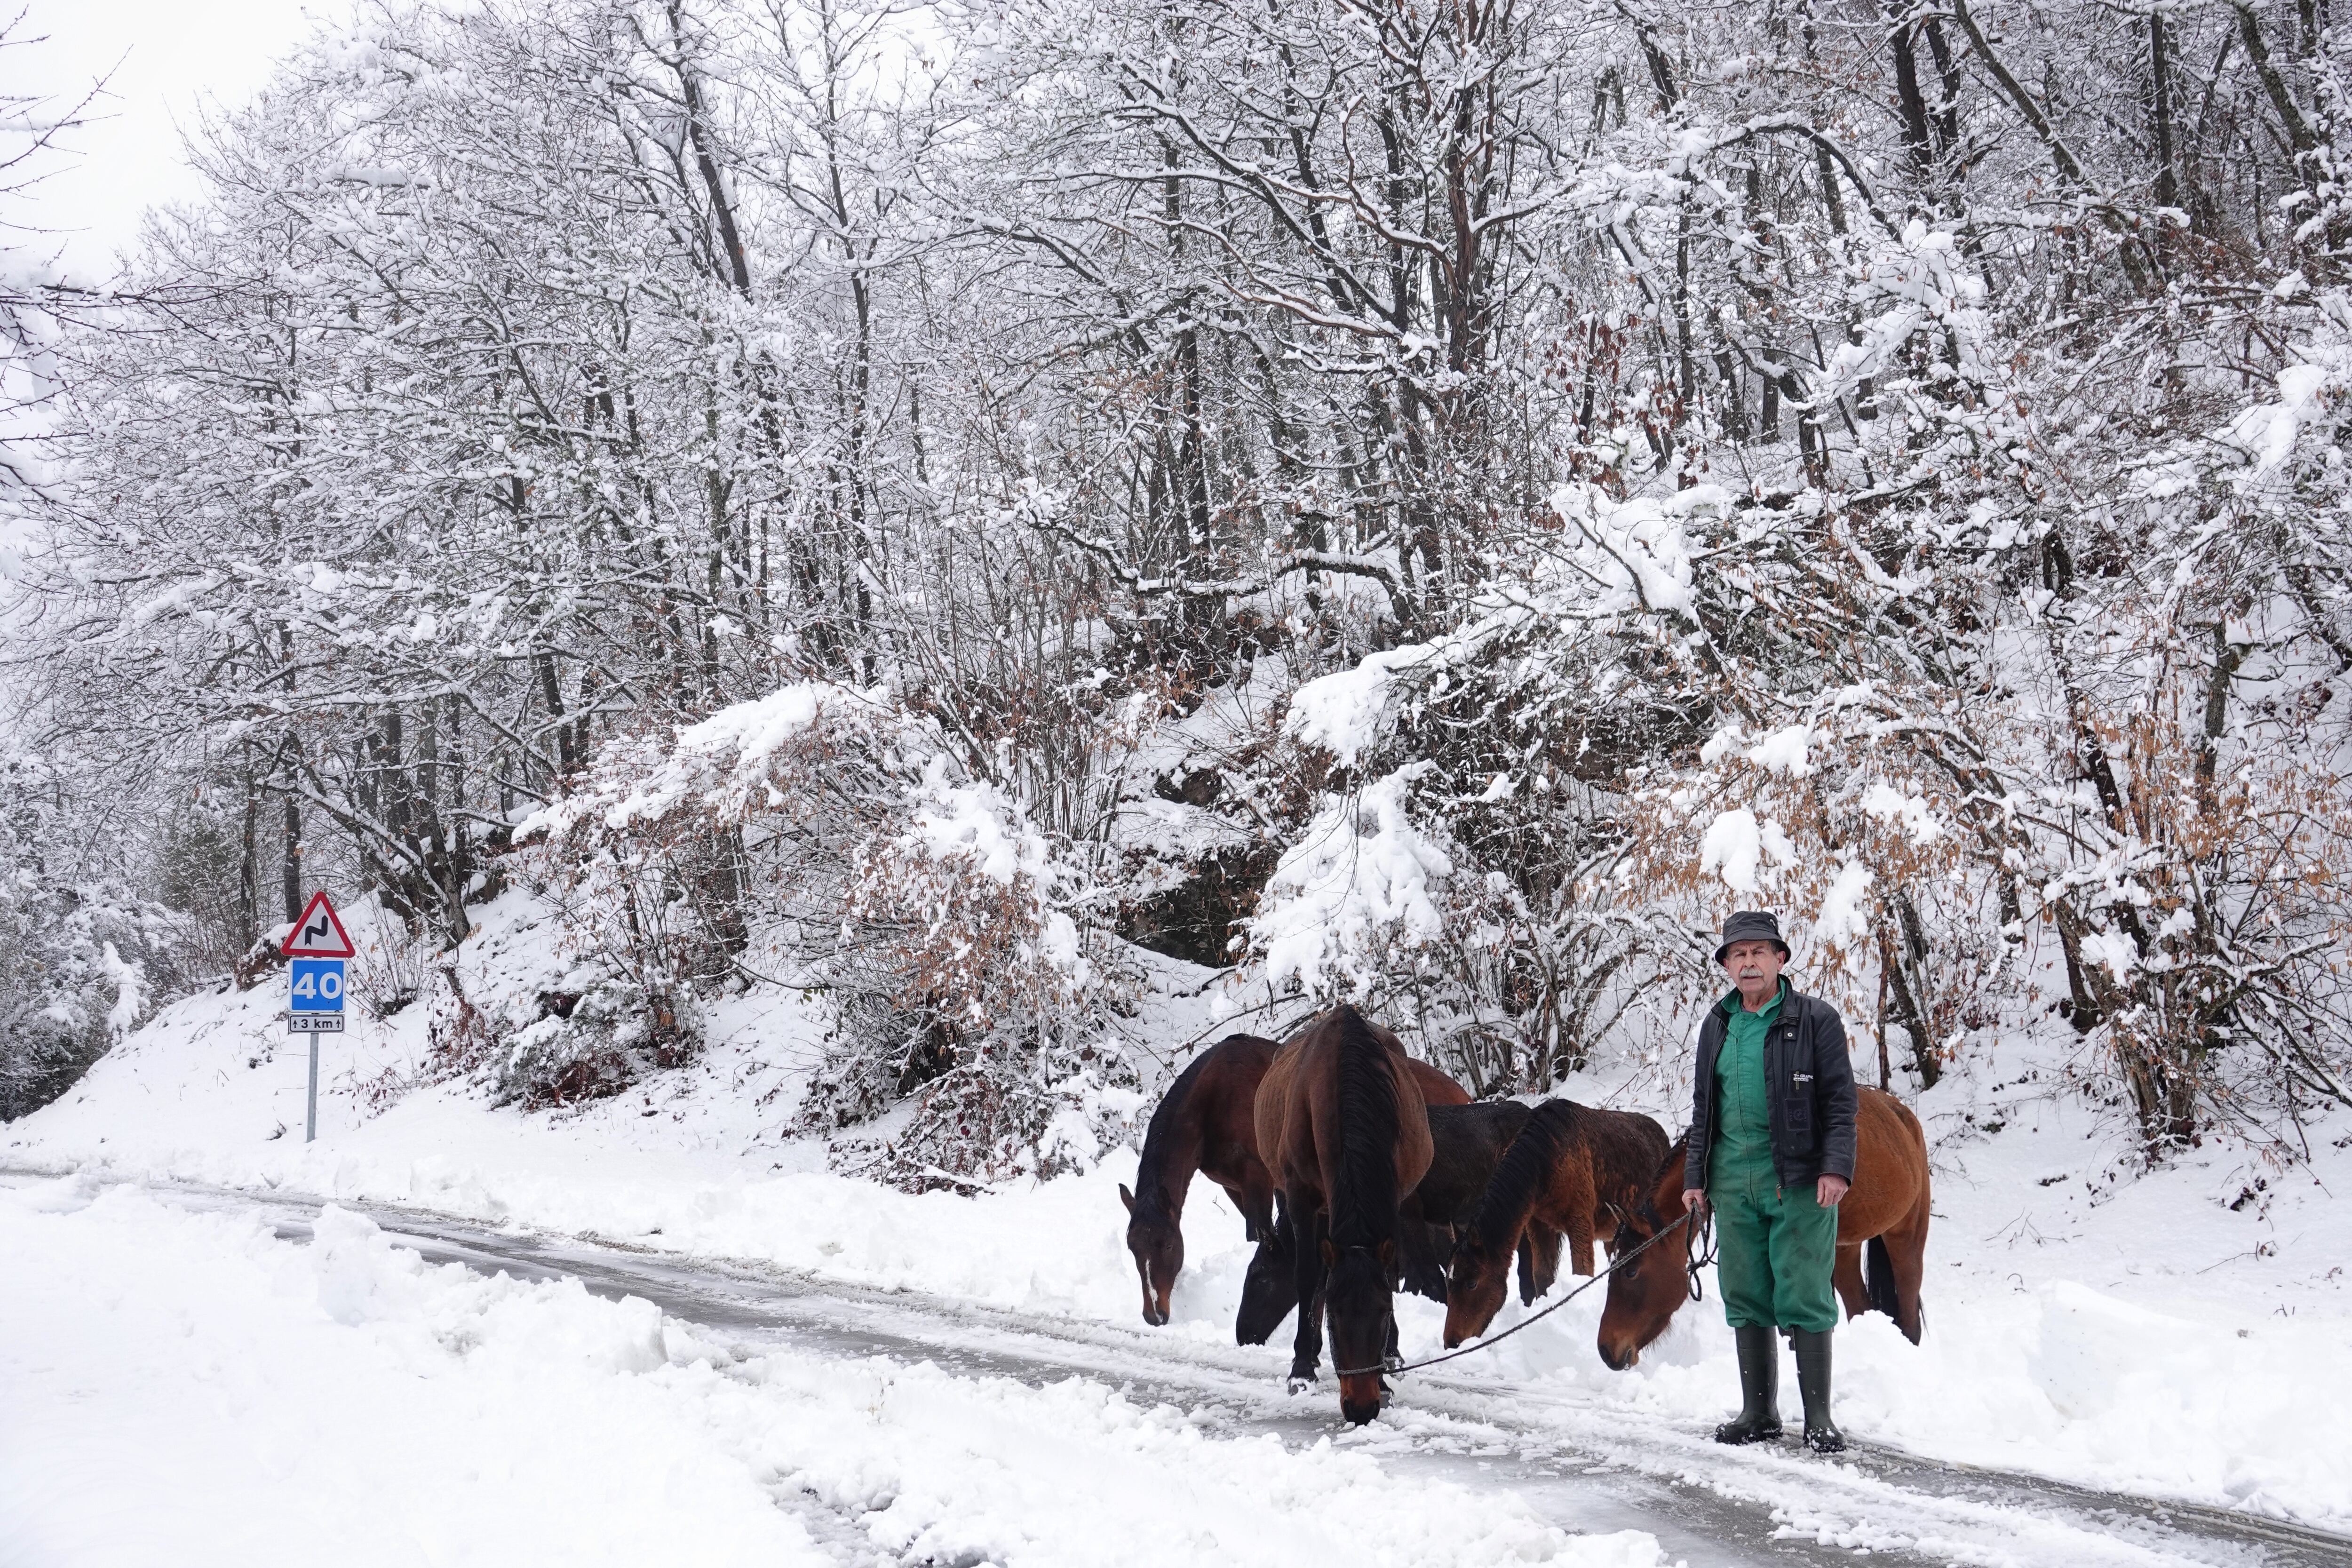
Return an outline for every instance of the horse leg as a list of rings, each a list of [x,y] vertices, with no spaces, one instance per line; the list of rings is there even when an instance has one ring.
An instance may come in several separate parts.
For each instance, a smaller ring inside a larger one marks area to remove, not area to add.
[[[1244,1218],[1245,1228],[1245,1238],[1255,1244],[1274,1234],[1275,1225],[1273,1210],[1274,1194],[1270,1184],[1262,1186],[1252,1182],[1225,1188],[1228,1196]]]
[[[1297,1318],[1289,1384],[1292,1393],[1302,1391],[1317,1378],[1322,1345],[1323,1291],[1327,1271],[1322,1251],[1327,1220],[1318,1208],[1291,1195],[1285,1197],[1296,1249],[1294,1261],[1297,1284]]]
[[[1594,1226],[1589,1211],[1573,1212],[1566,1216],[1571,1267],[1578,1275],[1591,1277],[1596,1273]]]
[[[1446,1279],[1441,1249],[1436,1245],[1435,1227],[1427,1222],[1418,1193],[1408,1195],[1399,1206],[1396,1230],[1403,1284],[1407,1289],[1442,1304],[1446,1300]]]
[[[1534,1262],[1534,1294],[1527,1299],[1528,1304],[1548,1293],[1558,1279],[1562,1236],[1559,1229],[1532,1217],[1524,1234],[1529,1238]]]
[[[1567,1162],[1555,1189],[1556,1213],[1569,1238],[1571,1266],[1578,1274],[1590,1278],[1598,1271],[1594,1257],[1595,1226],[1594,1215],[1599,1205],[1588,1153]]]
[[[1849,1243],[1841,1240],[1836,1247],[1832,1283],[1850,1320],[1870,1310],[1870,1301],[1864,1281],[1861,1261],[1864,1244],[1860,1241]]]

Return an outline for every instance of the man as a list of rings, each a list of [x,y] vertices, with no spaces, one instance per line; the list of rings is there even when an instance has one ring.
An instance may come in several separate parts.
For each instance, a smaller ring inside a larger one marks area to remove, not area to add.
[[[1739,1417],[1718,1427],[1717,1440],[1735,1445],[1780,1436],[1775,1325],[1790,1330],[1796,1353],[1806,1443],[1817,1452],[1842,1452],[1845,1442],[1830,1417],[1831,1342],[1840,1314],[1832,1286],[1839,1204],[1847,1192],[1854,1166],[1856,1097],[1843,1024],[1832,1005],[1793,991],[1781,975],[1790,953],[1772,913],[1743,910],[1728,918],[1716,956],[1736,988],[1708,1013],[1701,1029],[1685,1184],[1686,1208],[1716,1211],[1719,1285],[1737,1344],[1743,1400]]]

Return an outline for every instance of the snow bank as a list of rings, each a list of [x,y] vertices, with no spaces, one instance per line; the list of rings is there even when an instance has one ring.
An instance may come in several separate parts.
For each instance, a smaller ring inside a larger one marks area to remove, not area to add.
[[[10,1561],[82,1564],[454,1563],[811,1564],[840,1560],[819,1543],[855,1545],[887,1560],[1057,1568],[1064,1564],[1559,1563],[1647,1568],[1659,1555],[1646,1534],[1573,1538],[1510,1500],[1391,1474],[1361,1451],[1207,1436],[1183,1412],[1137,1405],[1105,1385],[1077,1379],[1041,1389],[877,1359],[850,1363],[700,1342],[644,1301],[593,1299],[574,1283],[526,1283],[423,1263],[356,1215],[328,1209],[311,1247],[278,1243],[249,1220],[175,1211],[135,1192],[70,1180],[0,1194],[0,1247],[15,1270],[0,1317],[0,1540]]]
[[[2352,1532],[2352,1483],[2342,1459],[2352,1448],[2352,1414],[2332,1391],[2352,1387],[2352,1354],[2339,1318],[2302,1322],[2251,1311],[2242,1329],[2148,1309],[2069,1279],[1986,1291],[1978,1281],[1957,1290],[1930,1272],[1927,1333],[1916,1347],[1887,1319],[1874,1313],[1847,1322],[1837,1334],[1836,1410],[1841,1426],[1862,1446],[1890,1446],[1950,1461],[2042,1475],[2085,1487],[2166,1497]],[[1738,1390],[1736,1357],[1711,1270],[1705,1302],[1685,1309],[1630,1373],[1609,1373],[1594,1352],[1602,1294],[1599,1289],[1476,1361],[1475,1374],[1593,1406],[1662,1417],[1681,1427],[1706,1427],[1733,1413]],[[1412,1308],[1402,1328],[1408,1358],[1438,1351],[1443,1313]],[[1784,1349],[1780,1405],[1792,1423],[1798,1412],[1793,1364]],[[1513,1299],[1493,1327],[1497,1332],[1527,1316]]]

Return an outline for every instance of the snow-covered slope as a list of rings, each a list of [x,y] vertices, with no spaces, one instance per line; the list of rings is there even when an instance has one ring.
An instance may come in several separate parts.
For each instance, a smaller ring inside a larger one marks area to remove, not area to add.
[[[1853,1436],[1930,1455],[2262,1512],[2352,1531],[2352,1422],[2338,1391],[2352,1387],[2352,1209],[2334,1194],[2352,1183],[2352,1123],[2317,1128],[2307,1163],[2273,1164],[2219,1142],[2151,1175],[2135,1174],[2122,1125],[2063,1089],[2064,1043],[2015,1039],[1986,1046],[1917,1104],[1934,1143],[1937,1188],[1923,1346],[1913,1347],[1876,1317],[1853,1322],[1840,1338],[1840,1413]],[[494,1109],[461,1085],[424,1086],[372,1110],[371,1086],[411,1072],[424,1047],[421,1006],[328,1040],[318,1142],[301,1143],[303,1049],[280,1035],[275,986],[182,1001],[130,1037],[62,1102],[0,1131],[0,1165],[200,1181],[420,1205],[508,1225],[774,1262],[841,1279],[1126,1323],[1138,1309],[1116,1184],[1132,1178],[1133,1154],[1117,1151],[1086,1174],[977,1194],[908,1196],[829,1173],[817,1142],[782,1134],[824,1023],[796,994],[747,993],[715,1005],[706,1058],[617,1099],[552,1115]],[[1629,1373],[1608,1373],[1593,1352],[1599,1290],[1458,1371],[1699,1426],[1720,1417],[1736,1391],[1728,1336],[1712,1289]],[[1247,1254],[1239,1219],[1204,1182],[1186,1215],[1188,1261],[1170,1334],[1225,1342]],[[524,985],[562,965],[526,904],[502,904],[460,960],[469,984]],[[1578,1098],[1634,1105],[1678,1126],[1679,1082],[1655,1075],[1578,1087]],[[1400,1306],[1408,1355],[1437,1348],[1440,1311],[1416,1300]],[[1269,1380],[1286,1364],[1280,1342],[1263,1351]]]
[[[1525,1504],[1391,1473],[1368,1454],[1205,1435],[1178,1409],[1136,1405],[1100,1383],[1074,1379],[1043,1388],[883,1360],[845,1363],[774,1347],[749,1356],[701,1340],[644,1300],[594,1299],[574,1282],[529,1283],[423,1263],[361,1216],[329,1208],[307,1248],[274,1240],[251,1217],[181,1213],[136,1192],[69,1181],[0,1194],[0,1247],[16,1272],[0,1312],[0,1562],[131,1568],[257,1563],[761,1565],[771,1568],[856,1561],[1023,1564],[1023,1568],[1333,1563],[1654,1568],[1657,1542],[1641,1532],[1577,1537],[1535,1518]]]

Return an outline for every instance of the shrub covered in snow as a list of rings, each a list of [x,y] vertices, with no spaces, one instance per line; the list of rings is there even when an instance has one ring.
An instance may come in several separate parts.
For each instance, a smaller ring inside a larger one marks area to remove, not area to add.
[[[934,721],[905,710],[889,691],[805,682],[729,709],[677,733],[608,746],[572,796],[525,823],[549,889],[605,970],[626,978],[634,1009],[655,1020],[665,1005],[681,1017],[694,988],[736,979],[782,980],[832,998],[835,1021],[830,1051],[798,1113],[804,1129],[850,1129],[914,1095],[913,1122],[887,1142],[841,1140],[838,1157],[904,1184],[1092,1162],[1099,1141],[1070,1111],[1131,1087],[1131,1073],[1094,1048],[1102,1026],[1089,1004],[1118,965],[1108,936],[1081,916],[1089,907],[1084,871],[1001,785],[959,763],[957,749]],[[509,1038],[499,1080],[526,1101],[623,1081],[636,1044],[617,1044],[597,1011],[588,1029],[541,1018]],[[717,891],[702,873],[713,845],[726,846],[732,863]],[[688,1034],[650,1024],[648,1040],[685,1042]]]
[[[489,1051],[488,1074],[495,1104],[515,1103],[530,1110],[580,1103],[617,1094],[651,1070],[679,1067],[698,1050],[704,1034],[700,1009],[689,990],[656,997],[625,981],[604,981],[581,994],[547,999],[544,1016],[499,1039]]]
[[[0,1121],[23,1115],[61,1095],[110,1047],[183,981],[177,954],[189,923],[184,917],[134,894],[119,874],[76,877],[70,830],[61,809],[58,782],[39,759],[0,755]]]

